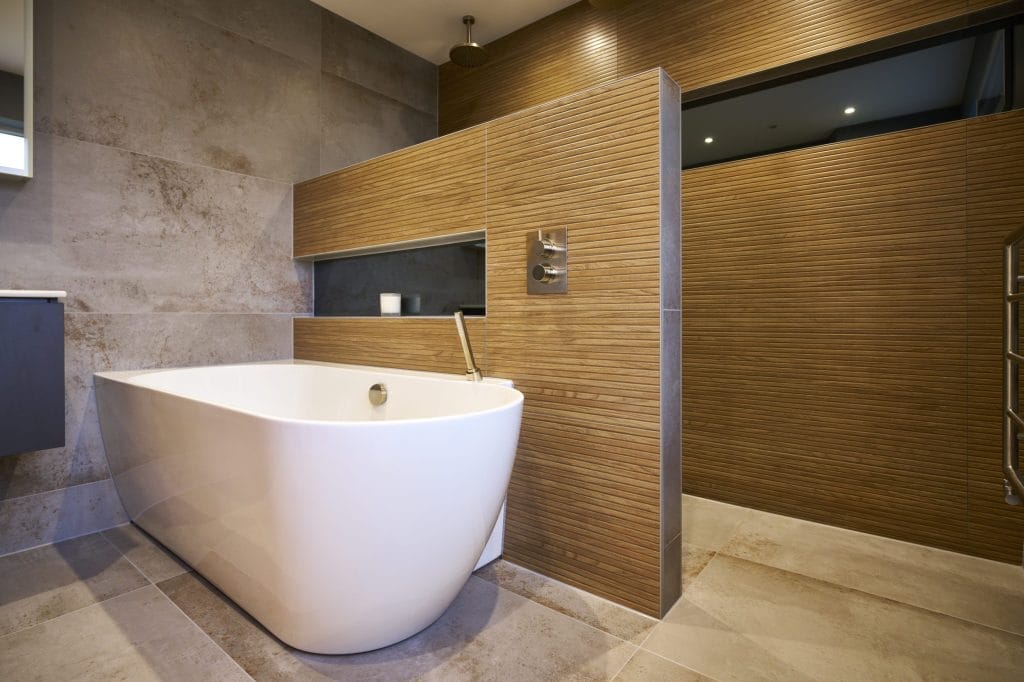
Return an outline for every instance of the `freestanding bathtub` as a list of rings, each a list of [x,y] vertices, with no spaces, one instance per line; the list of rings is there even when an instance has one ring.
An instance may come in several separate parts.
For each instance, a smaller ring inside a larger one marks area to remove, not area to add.
[[[420,631],[442,615],[480,561],[497,556],[492,546],[516,451],[523,396],[506,381],[490,379],[475,384],[450,375],[296,361],[133,372],[108,372],[95,374],[101,429],[115,485],[131,519],[186,561],[288,645],[316,653],[353,653],[386,646]],[[386,385],[387,402],[372,406],[367,390],[377,383]]]

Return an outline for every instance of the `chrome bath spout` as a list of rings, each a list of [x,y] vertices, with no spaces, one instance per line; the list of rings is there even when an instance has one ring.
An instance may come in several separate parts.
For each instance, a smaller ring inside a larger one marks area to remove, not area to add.
[[[482,373],[476,364],[466,327],[464,315],[462,311],[456,311],[454,315],[455,322],[465,358],[467,368],[465,374],[467,380],[478,382],[483,380]]]

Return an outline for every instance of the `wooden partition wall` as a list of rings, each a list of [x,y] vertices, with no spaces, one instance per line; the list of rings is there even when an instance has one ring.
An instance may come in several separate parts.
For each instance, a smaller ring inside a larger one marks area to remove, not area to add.
[[[444,134],[578,90],[655,67],[662,67],[686,92],[887,37],[940,21],[949,22],[948,31],[958,27],[957,21],[969,13],[1002,4],[999,0],[760,0],[635,0],[619,11],[597,11],[584,0],[486,45],[490,58],[485,66],[469,69],[448,63],[441,66],[439,84],[439,129]]]
[[[295,255],[299,257],[485,229],[487,234],[487,319],[471,320],[470,332],[485,374],[513,379],[526,398],[520,445],[508,498],[505,558],[653,615],[662,615],[680,594],[678,355],[679,351],[679,90],[659,69],[564,98],[295,186]],[[295,320],[296,358],[461,372],[463,368],[455,329],[451,319],[304,318]],[[569,294],[531,297],[526,294],[526,235],[537,228],[564,227],[569,231]]]
[[[687,491],[727,501],[1019,564],[1024,537],[1024,510],[1004,505],[1001,482],[1001,241],[1024,219],[1024,112],[1020,111],[690,170],[683,173],[684,482]]]

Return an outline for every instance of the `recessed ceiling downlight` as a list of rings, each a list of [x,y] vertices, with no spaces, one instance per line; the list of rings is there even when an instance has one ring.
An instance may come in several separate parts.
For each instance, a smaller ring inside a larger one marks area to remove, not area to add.
[[[848,106],[844,109],[843,113],[847,115],[851,115],[855,113],[856,112],[856,108],[852,106]]]
[[[704,138],[704,143],[706,144],[710,144],[714,142],[714,138],[710,136]]]

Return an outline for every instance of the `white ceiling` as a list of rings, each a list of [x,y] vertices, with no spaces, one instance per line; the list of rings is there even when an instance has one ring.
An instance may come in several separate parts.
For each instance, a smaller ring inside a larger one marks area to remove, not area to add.
[[[461,22],[462,15],[475,15],[476,23],[473,27],[473,41],[483,45],[574,3],[579,0],[401,0],[314,0],[318,4],[339,15],[436,64],[447,62],[449,48],[465,40],[465,29]]]
[[[25,51],[24,35],[24,5],[23,0],[0,0],[0,70],[5,71],[19,75],[23,75]]]

